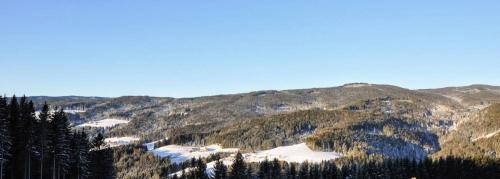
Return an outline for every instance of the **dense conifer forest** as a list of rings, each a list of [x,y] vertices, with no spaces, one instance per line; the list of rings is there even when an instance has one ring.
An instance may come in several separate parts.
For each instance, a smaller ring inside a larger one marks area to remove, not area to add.
[[[45,104],[37,116],[33,102],[27,100],[27,97],[22,97],[18,100],[16,96],[13,96],[8,103],[6,97],[0,97],[0,179],[37,179],[50,178],[54,179],[73,178],[77,179],[86,178],[95,178],[99,179],[112,178],[115,176],[113,165],[112,150],[104,147],[104,143],[102,135],[94,137],[89,137],[85,131],[72,130],[70,124],[66,115],[62,109],[54,112],[50,112],[48,104]]]

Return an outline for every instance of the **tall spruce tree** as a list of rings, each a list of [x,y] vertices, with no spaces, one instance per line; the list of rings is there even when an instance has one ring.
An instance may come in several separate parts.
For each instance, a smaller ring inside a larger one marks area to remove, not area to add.
[[[22,153],[23,149],[22,132],[20,117],[20,107],[17,99],[15,94],[11,99],[11,100],[8,106],[9,113],[8,114],[8,121],[10,134],[12,145],[9,153],[11,154],[8,161],[9,172],[8,175],[9,178],[25,178],[21,175],[24,174],[22,160],[23,162],[23,157]]]
[[[39,174],[40,179],[44,179],[44,169],[45,171],[44,165],[46,161],[45,159],[47,158],[46,153],[48,146],[48,126],[49,128],[48,120],[50,116],[49,111],[49,107],[47,103],[45,102],[43,106],[41,111],[38,116],[39,122],[38,120],[37,134],[38,136],[36,145],[38,153],[40,154],[38,156],[39,160]]]
[[[89,178],[98,179],[103,179],[114,178],[115,176],[113,162],[113,152],[110,148],[106,148],[104,144],[104,137],[100,133],[95,137],[93,138],[91,143],[92,145],[92,149],[90,153],[91,160],[90,165],[90,173]]]
[[[262,179],[265,179],[270,178],[270,163],[267,158],[267,156],[261,163],[260,161],[259,168],[258,177]]]
[[[246,165],[244,161],[244,159],[241,153],[239,152],[238,152],[233,163],[231,167],[230,175],[228,176],[232,179],[241,179],[245,178]]]
[[[200,158],[199,158],[196,163],[196,169],[194,174],[195,178],[200,179],[206,179],[208,178],[206,174],[206,165],[204,161]]]
[[[288,174],[289,172],[288,178],[295,179],[297,176],[297,172],[296,163],[292,163],[291,162],[289,171]]]
[[[50,136],[52,159],[52,175],[53,179],[60,178],[66,174],[69,166],[69,150],[70,152],[69,145],[69,127],[68,120],[63,110],[61,109],[54,114],[50,124],[51,126],[51,136]]]
[[[89,153],[90,149],[90,145],[88,135],[84,132],[86,131],[82,131],[80,134],[80,143],[79,158],[80,164],[78,170],[78,174],[79,178],[85,178],[89,176],[90,155]]]
[[[299,178],[309,178],[309,164],[306,160],[305,162],[303,162],[300,166],[299,174]]]
[[[245,173],[246,174],[246,178],[249,179],[250,179],[254,178],[254,174],[253,174],[254,172],[252,166],[253,165],[248,165]]]
[[[36,121],[34,105],[32,101],[26,102],[27,97],[23,96],[22,101],[20,105],[21,111],[20,115],[22,120],[22,132],[23,140],[24,172],[24,178],[31,179],[32,173],[31,167],[32,163],[32,157],[36,154],[35,141],[35,127]]]
[[[312,178],[319,178],[319,166],[316,164],[311,164],[310,166],[309,173],[309,177]]]
[[[281,166],[279,160],[276,158],[275,157],[271,163],[270,174],[271,172],[271,178],[279,178],[281,175]]]
[[[89,143],[87,138],[87,134],[83,131],[79,132],[74,132],[71,139],[71,149],[70,162],[71,160],[70,167],[70,177],[73,178],[79,179],[86,178],[89,176],[89,169],[88,171],[89,163],[89,149],[90,151]]]
[[[5,171],[6,162],[9,156],[10,156],[10,152],[11,140],[9,130],[8,116],[8,112],[7,103],[5,98],[0,96],[0,179],[3,179]]]
[[[104,136],[100,133],[99,133],[92,139],[91,144],[91,148],[92,146],[93,150],[99,150],[104,147],[105,142],[104,141]]]
[[[214,167],[214,178],[217,179],[226,179],[227,177],[227,168],[221,160],[217,160]]]

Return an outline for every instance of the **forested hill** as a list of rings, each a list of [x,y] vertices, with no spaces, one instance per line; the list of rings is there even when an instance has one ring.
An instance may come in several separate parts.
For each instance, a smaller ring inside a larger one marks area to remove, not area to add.
[[[232,121],[242,121],[253,118],[316,108],[325,109],[335,109],[360,100],[388,97],[388,96],[400,99],[419,100],[427,101],[432,104],[440,104],[454,108],[460,107],[459,103],[442,95],[426,92],[414,91],[394,86],[357,83],[338,87],[295,90],[273,91],[261,91],[248,93],[190,98],[172,98],[137,96],[129,96],[114,98],[80,97],[33,97],[34,102],[39,110],[45,100],[53,106],[68,109],[85,109],[78,112],[78,117],[83,120],[78,122],[97,120],[108,117],[125,118],[132,120],[132,127],[142,126],[137,132],[153,135],[164,128],[203,124],[209,124],[219,128]]]
[[[86,122],[110,118],[114,118],[131,121],[127,124],[112,128],[106,132],[108,136],[137,136],[147,140],[156,140],[168,137],[185,144],[202,144],[208,142],[218,142],[233,146],[243,147],[252,144],[251,150],[266,148],[305,141],[317,150],[330,150],[347,152],[362,146],[360,150],[372,153],[385,154],[389,151],[396,156],[404,155],[406,150],[412,151],[414,156],[423,156],[439,150],[447,135],[463,122],[474,117],[480,110],[500,101],[500,88],[495,86],[477,85],[436,89],[412,90],[395,86],[360,83],[354,83],[336,87],[275,91],[271,90],[237,94],[187,98],[150,97],[146,96],[127,96],[115,98],[85,97],[70,96],[66,97],[30,97],[38,110],[46,100],[52,107],[65,109],[71,122],[76,125]],[[233,134],[242,134],[245,138],[245,132],[252,138],[254,134],[267,133],[262,137],[245,141],[247,145],[229,139]],[[333,136],[347,136],[340,139],[322,140]],[[250,128],[246,126],[266,126],[261,128]],[[352,139],[352,134],[361,134]],[[402,146],[403,150],[392,151]],[[381,145],[389,142],[391,146]],[[305,115],[309,118],[299,117]]]

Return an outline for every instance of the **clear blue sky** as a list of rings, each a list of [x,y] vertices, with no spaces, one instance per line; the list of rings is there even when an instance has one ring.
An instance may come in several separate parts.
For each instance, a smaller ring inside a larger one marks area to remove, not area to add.
[[[336,86],[352,82],[363,82],[391,84],[413,89],[465,85],[477,83],[500,85],[500,0],[482,1],[459,0],[385,1],[352,1],[230,0],[170,1],[148,0],[61,0],[57,1],[47,0],[0,0],[0,92],[5,94],[110,96],[143,95],[184,97],[243,92],[268,89],[286,89]]]

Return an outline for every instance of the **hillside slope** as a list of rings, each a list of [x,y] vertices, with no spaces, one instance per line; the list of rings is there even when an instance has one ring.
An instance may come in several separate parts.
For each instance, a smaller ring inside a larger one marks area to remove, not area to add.
[[[128,120],[129,122],[105,131],[108,136],[137,136],[143,139],[152,141],[169,137],[173,142],[181,144],[201,144],[220,143],[226,146],[241,147],[247,150],[267,149],[278,146],[305,142],[314,150],[333,151],[355,154],[377,154],[395,157],[411,156],[417,158],[440,151],[442,145],[448,142],[450,134],[458,130],[468,131],[459,127],[465,125],[468,120],[476,118],[482,109],[500,101],[500,87],[481,85],[435,89],[411,90],[395,86],[360,83],[354,83],[337,87],[273,91],[262,91],[247,93],[189,98],[176,98],[137,96],[127,96],[115,98],[83,97],[30,97],[39,107],[46,100],[56,107],[71,111],[70,116],[75,126],[87,121],[95,121],[105,119],[115,119]],[[467,137],[476,137],[478,142],[495,139],[497,134],[490,138],[480,138],[496,131],[475,132],[476,128],[469,128],[474,132]]]
[[[494,104],[482,110],[473,118],[467,120],[458,125],[456,129],[449,134],[444,136],[443,149],[434,155],[435,157],[450,155],[454,155],[474,157],[493,157],[500,158],[500,104]]]

